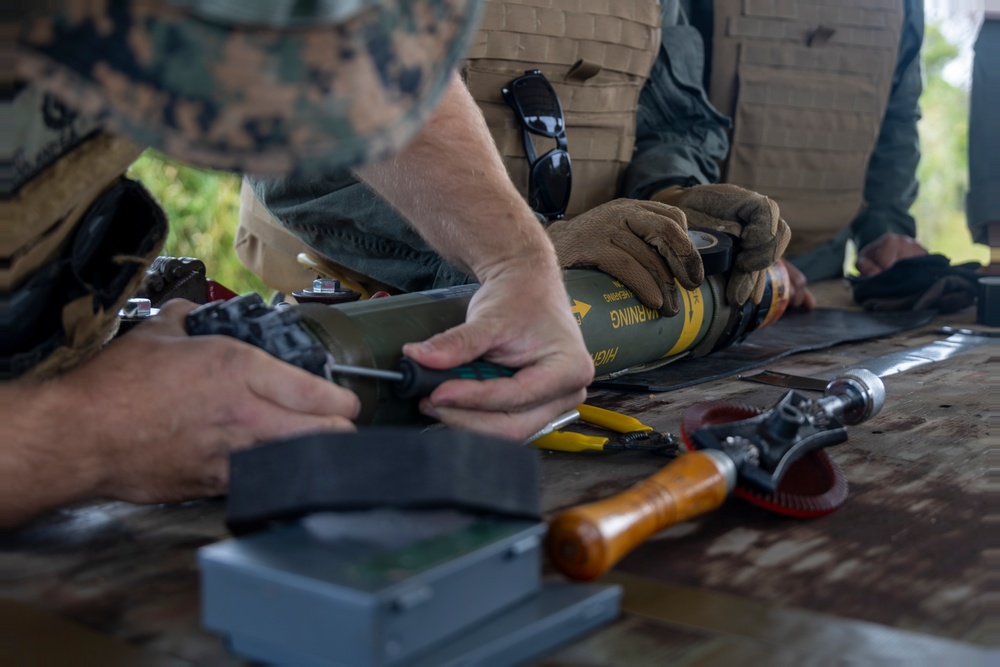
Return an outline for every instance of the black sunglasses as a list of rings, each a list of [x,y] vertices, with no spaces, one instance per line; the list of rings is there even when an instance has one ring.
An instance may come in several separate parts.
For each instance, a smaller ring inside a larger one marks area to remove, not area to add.
[[[513,109],[522,128],[524,150],[529,163],[529,204],[535,211],[551,220],[561,219],[566,211],[570,197],[572,181],[571,161],[567,148],[564,114],[559,100],[553,88],[539,70],[532,70],[510,81],[502,90],[503,99]],[[557,147],[538,157],[530,133],[554,139]]]

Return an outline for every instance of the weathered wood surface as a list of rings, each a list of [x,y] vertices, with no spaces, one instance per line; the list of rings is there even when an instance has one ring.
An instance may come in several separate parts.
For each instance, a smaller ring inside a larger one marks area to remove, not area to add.
[[[997,527],[988,518],[987,450],[990,442],[990,414],[996,420],[996,346],[985,345],[952,358],[885,378],[888,399],[881,415],[850,429],[849,441],[828,451],[845,471],[851,490],[845,506],[825,517],[809,521],[780,517],[732,498],[720,511],[661,533],[619,565],[621,570],[662,580],[968,641],[987,642],[985,593],[988,589],[987,550]],[[544,497],[547,508],[569,506],[621,491],[663,464],[645,456],[612,454],[601,457],[548,453],[544,455]],[[785,392],[778,388],[730,379],[666,394],[602,396],[599,404],[641,416],[651,426],[678,434],[683,410],[700,401],[737,401],[767,407]],[[865,359],[923,345],[946,337],[936,330],[943,324],[963,325],[972,321],[969,312],[937,319],[932,326],[884,339],[790,357],[767,367],[803,376],[861,364]],[[830,284],[823,295],[826,303],[845,295]]]
[[[990,418],[996,419],[996,348],[991,345],[886,380],[888,399],[882,415],[851,429],[850,441],[830,451],[851,482],[851,495],[843,508],[819,520],[797,520],[776,516],[732,499],[713,514],[663,532],[622,562],[619,571],[654,580],[667,591],[702,591],[713,600],[739,600],[750,609],[788,609],[868,622],[984,646],[1000,643],[986,616],[987,558],[997,525],[989,519],[986,453],[990,443]],[[226,536],[221,501],[205,501],[176,506],[139,507],[121,503],[101,503],[59,512],[15,533],[0,536],[0,597],[21,601],[159,654],[199,663],[240,664],[217,637],[199,627],[196,548]],[[646,618],[640,610],[549,659],[548,664],[661,664],[667,657],[698,665],[708,655],[774,656],[764,639],[717,643],[725,628],[691,628],[675,620]],[[606,454],[543,453],[543,502],[548,512],[615,493],[665,466],[664,458],[630,452]],[[665,394],[597,394],[594,403],[635,415],[657,429],[677,433],[684,409],[700,401],[735,400],[767,407],[783,393],[782,389],[726,379]],[[864,359],[943,339],[936,327],[968,324],[973,316],[966,311],[919,330],[885,339],[789,357],[770,368],[805,375],[850,366]],[[821,286],[821,303],[840,307],[849,301],[845,287],[835,283]]]

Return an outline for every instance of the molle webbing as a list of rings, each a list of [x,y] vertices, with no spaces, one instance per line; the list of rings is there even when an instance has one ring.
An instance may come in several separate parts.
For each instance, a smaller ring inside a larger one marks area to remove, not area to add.
[[[658,54],[660,34],[660,5],[654,0],[598,0],[591,2],[564,0],[527,0],[515,2],[487,1],[484,19],[462,72],[471,93],[481,108],[512,179],[523,195],[527,193],[528,165],[523,149],[521,130],[511,108],[502,100],[501,89],[511,80],[529,70],[540,69],[558,94],[566,117],[566,133],[573,170],[573,188],[567,215],[576,215],[616,197],[620,178],[632,155],[638,97]],[[554,142],[532,135],[540,156],[554,146]]]
[[[776,200],[793,231],[789,255],[803,254],[829,240],[850,224],[862,207],[867,165],[876,144],[891,90],[903,20],[902,0],[716,0],[710,97],[715,107],[734,118],[731,152],[725,167],[724,180],[761,192]]]

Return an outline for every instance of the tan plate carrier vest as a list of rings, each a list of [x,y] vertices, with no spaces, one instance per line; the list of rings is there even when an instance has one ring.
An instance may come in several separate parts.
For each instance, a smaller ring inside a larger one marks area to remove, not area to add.
[[[522,132],[512,109],[504,102],[500,89],[527,70],[540,69],[553,86],[565,111],[568,151],[571,157],[573,183],[568,215],[579,214],[616,197],[622,175],[633,154],[638,98],[659,53],[661,8],[659,0],[523,0],[508,2],[487,0],[484,18],[461,74],[482,111],[512,180],[527,198],[529,165],[523,149]],[[276,221],[244,182],[241,197],[240,223],[235,246],[241,261],[271,288],[287,293],[307,286],[318,273],[296,263],[298,253],[318,254]],[[357,289],[370,291],[372,282],[323,257],[324,274],[334,275]],[[555,141],[532,134],[539,157],[555,146]]]
[[[862,209],[867,166],[875,147],[891,90],[903,21],[902,0],[715,0],[710,100],[716,108],[734,119],[731,149],[722,180],[760,192],[776,200],[793,233],[788,255],[797,255],[818,247],[849,225]]]
[[[470,92],[482,110],[509,174],[523,196],[527,194],[529,167],[523,148],[522,132],[512,109],[504,102],[500,89],[527,70],[539,69],[551,83],[560,100],[566,120],[566,134],[572,166],[573,185],[567,215],[576,215],[616,198],[621,178],[633,155],[638,97],[658,55],[660,39],[660,2],[656,0],[522,0],[511,2],[488,0],[485,7],[484,18],[462,71]],[[551,140],[532,134],[539,157],[556,145]]]

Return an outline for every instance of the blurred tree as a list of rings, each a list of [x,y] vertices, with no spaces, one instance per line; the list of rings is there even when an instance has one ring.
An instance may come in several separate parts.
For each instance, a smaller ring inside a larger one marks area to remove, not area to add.
[[[946,66],[960,55],[960,51],[957,45],[948,41],[938,24],[932,23],[925,26],[925,38],[922,55],[925,72],[929,80],[940,79]]]
[[[260,280],[240,263],[233,249],[233,243],[238,221],[240,179],[236,175],[193,169],[175,162],[152,150],[147,150],[130,169],[129,175],[143,183],[163,206],[170,222],[170,230],[164,252],[168,256],[195,257],[205,262],[209,276],[238,293],[257,291],[267,299],[271,292]]]
[[[922,157],[918,170],[920,193],[912,211],[917,220],[918,238],[929,250],[946,255],[956,262],[971,261],[987,262],[988,251],[986,247],[973,244],[965,220],[964,199],[968,184],[968,128],[969,98],[966,90],[947,81],[943,76],[944,69],[959,56],[960,51],[957,45],[948,41],[939,24],[929,23],[926,28],[922,55],[925,69],[925,87],[921,99],[923,117],[919,122]]]

